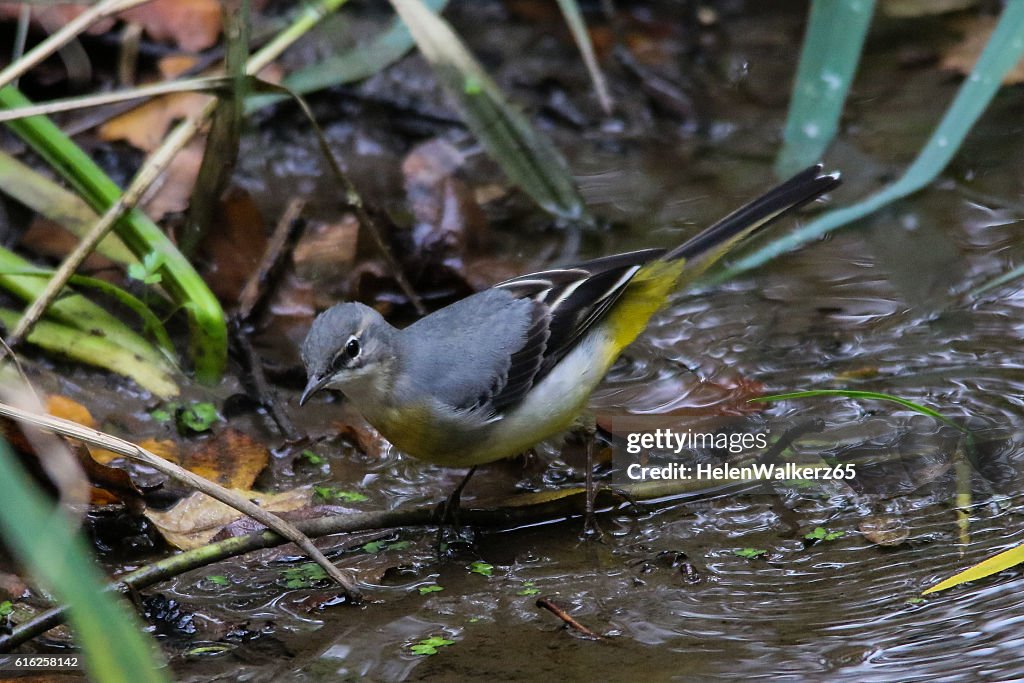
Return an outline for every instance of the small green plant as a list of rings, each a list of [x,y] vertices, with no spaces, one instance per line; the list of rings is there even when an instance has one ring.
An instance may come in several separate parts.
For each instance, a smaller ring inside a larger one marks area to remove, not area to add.
[[[493,575],[493,565],[482,561],[474,561],[470,566],[470,570],[472,573],[476,573],[480,575],[489,577]]]
[[[147,285],[155,285],[162,282],[162,276],[159,271],[164,266],[166,259],[164,254],[156,252],[149,252],[144,257],[142,261],[129,264],[127,272],[130,278],[141,282]]]
[[[539,594],[541,591],[534,587],[534,581],[527,581],[523,583],[523,587],[518,591],[517,591],[516,595],[521,596],[530,596]]]
[[[13,612],[13,603],[7,599],[6,601],[0,602],[0,617],[6,617],[10,616]]]
[[[184,407],[176,413],[176,421],[179,431],[186,433],[190,432],[199,433],[207,431],[220,419],[216,408],[211,402],[196,402]]]
[[[448,646],[455,643],[455,641],[439,637],[433,637],[424,639],[415,644],[411,645],[410,649],[413,654],[423,656],[430,656],[438,653],[438,648]]]
[[[430,585],[418,587],[418,592],[422,595],[443,591],[444,589],[442,586],[434,584]]]
[[[385,540],[378,540],[369,542],[363,545],[362,550],[367,553],[374,554],[387,550],[403,550],[408,548],[412,544],[408,541],[399,541],[393,542]]]
[[[184,435],[191,433],[201,433],[210,430],[215,423],[221,418],[214,404],[207,402],[195,402],[187,404],[172,402],[160,408],[152,410],[149,414],[152,419],[158,422],[169,422],[173,420],[179,432]]]
[[[733,551],[737,556],[749,559],[755,559],[765,555],[769,552],[765,549],[761,549],[748,547],[747,548],[737,549]]]
[[[367,496],[361,493],[347,490],[341,490],[335,487],[327,486],[314,486],[315,495],[319,498],[327,502],[338,501],[349,503],[363,502],[369,500]]]
[[[314,466],[320,466],[326,463],[326,459],[322,456],[307,448],[300,453],[300,457],[306,462]]]
[[[208,581],[217,586],[226,586],[230,585],[230,581],[226,576],[222,575],[212,575],[207,577]]]
[[[827,531],[825,527],[817,526],[812,532],[805,534],[804,538],[813,541],[832,541],[842,537],[845,535],[845,531]]]
[[[329,579],[324,569],[315,563],[309,562],[296,567],[287,569],[283,572],[284,583],[287,588],[295,589],[311,587],[316,584],[328,581]]]

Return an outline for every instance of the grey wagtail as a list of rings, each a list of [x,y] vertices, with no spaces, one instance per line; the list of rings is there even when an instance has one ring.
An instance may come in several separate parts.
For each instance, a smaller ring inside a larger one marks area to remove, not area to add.
[[[585,407],[587,400],[621,352],[642,332],[673,291],[695,279],[744,237],[839,185],[838,174],[821,174],[821,165],[808,168],[672,250],[648,249],[604,257],[570,266],[528,274],[498,284],[434,312],[402,330],[389,325],[377,311],[358,302],[335,305],[315,318],[301,351],[309,379],[299,405],[324,388],[340,390],[384,437],[402,452],[444,467],[472,467],[521,453],[543,440],[567,430]]]

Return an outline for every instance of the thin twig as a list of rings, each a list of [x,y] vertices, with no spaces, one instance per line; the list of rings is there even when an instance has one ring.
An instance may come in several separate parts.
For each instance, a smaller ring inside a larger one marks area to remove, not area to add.
[[[130,8],[150,2],[152,0],[103,0],[76,17],[24,55],[20,60],[14,62],[0,72],[0,88],[4,87],[44,60],[72,40],[91,25],[96,22]]]
[[[273,530],[297,545],[339,583],[353,599],[357,599],[359,594],[349,578],[330,562],[308,537],[303,534],[291,524],[272,514],[235,492],[231,491],[174,464],[133,443],[61,418],[33,413],[0,402],[0,415],[97,446],[146,464],[160,472],[241,512]]]
[[[201,92],[213,94],[220,94],[229,90],[232,80],[226,76],[205,76],[201,77],[179,79],[110,92],[53,100],[48,102],[9,109],[0,110],[0,122],[15,120],[40,115],[45,115],[138,100],[146,100],[162,95],[186,92]]]
[[[565,624],[585,636],[592,639],[601,640],[604,638],[583,625],[570,615],[562,608],[548,598],[540,598],[535,602],[538,607],[546,609],[562,620]]]
[[[300,436],[288,413],[282,409],[274,392],[267,381],[260,357],[255,351],[249,338],[248,329],[237,316],[232,316],[230,328],[234,342],[248,370],[247,379],[251,381],[251,389],[259,403],[269,412],[270,416],[282,434],[288,442],[296,442]]]
[[[288,204],[273,233],[259,265],[244,286],[240,295],[237,315],[243,323],[249,322],[253,314],[261,305],[269,295],[270,291],[268,284],[272,276],[280,267],[284,259],[291,251],[285,248],[300,224],[298,220],[306,204],[304,198],[293,198]]]
[[[356,215],[361,227],[369,231],[375,243],[399,286],[420,316],[426,315],[428,311],[406,277],[403,270],[386,241],[381,230],[366,208],[361,196],[343,169],[341,164],[330,147],[311,109],[303,98],[296,93],[281,86],[295,101],[306,116],[314,130],[321,150],[335,176],[344,188],[346,202]]]
[[[249,338],[249,321],[267,298],[271,290],[269,283],[284,259],[290,252],[286,247],[294,242],[290,239],[300,224],[299,217],[305,205],[305,199],[295,198],[290,201],[276,227],[258,267],[247,281],[239,298],[239,309],[232,317],[230,325],[234,341],[248,369],[248,376],[257,399],[267,410],[280,431],[289,442],[298,439],[298,433],[287,412],[282,409],[274,393],[266,379],[261,360],[255,351]]]

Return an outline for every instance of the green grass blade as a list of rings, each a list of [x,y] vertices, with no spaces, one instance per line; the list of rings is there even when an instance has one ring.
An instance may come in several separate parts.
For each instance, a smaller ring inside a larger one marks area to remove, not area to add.
[[[723,279],[755,267],[877,210],[926,186],[942,171],[959,148],[964,139],[997,92],[1003,78],[1024,55],[1024,2],[1012,2],[1007,4],[991,37],[970,75],[963,83],[950,107],[916,159],[897,181],[854,205],[827,212],[804,226],[771,243],[740,260],[718,279]]]
[[[6,545],[13,550],[35,579],[69,608],[69,620],[82,653],[86,670],[91,680],[107,683],[158,683],[168,680],[155,643],[145,635],[142,624],[128,608],[126,601],[106,591],[102,574],[90,558],[88,549],[81,536],[72,529],[68,517],[48,503],[42,492],[18,463],[5,443],[0,440],[0,498],[4,503],[0,508],[0,527]]]
[[[837,131],[842,109],[855,74],[874,10],[875,0],[813,0],[809,20],[802,48],[787,120],[783,135],[783,145],[774,168],[779,177],[788,177],[820,160]]]
[[[71,284],[94,289],[114,299],[134,312],[142,321],[145,330],[153,335],[154,340],[168,359],[174,359],[174,348],[169,336],[163,324],[159,318],[144,302],[125,290],[107,281],[87,276],[73,275],[70,280]],[[38,277],[47,278],[52,276],[55,271],[46,269],[38,269],[9,271],[0,267],[0,278],[9,277]]]
[[[606,114],[610,114],[612,109],[612,103],[606,82],[598,64],[593,48],[589,33],[576,0],[558,0],[559,6],[580,52],[591,78],[597,96],[602,108]]]
[[[876,400],[892,402],[900,405],[926,416],[933,418],[966,434],[970,434],[969,430],[931,408],[897,396],[878,392],[838,389],[821,389],[787,393],[753,398],[749,402],[774,402],[795,399],[825,396],[837,396],[862,400]]]
[[[181,392],[165,362],[153,362],[117,344],[100,329],[94,334],[87,334],[77,327],[49,320],[42,320],[36,324],[25,341],[49,353],[65,356],[73,360],[104,369],[128,377],[145,389],[162,398],[176,397]],[[7,309],[0,308],[0,324],[9,328],[14,326],[20,318],[20,313]]]
[[[223,372],[227,357],[227,327],[222,307],[207,286],[188,261],[159,228],[141,210],[133,209],[120,220],[115,228],[119,236],[139,260],[152,251],[164,257],[161,272],[163,286],[188,314],[191,327],[191,353],[197,378],[204,382],[216,382]],[[60,174],[64,177],[95,211],[103,213],[119,199],[122,190],[93,162],[91,158],[46,117],[35,116],[10,122],[6,124]],[[0,89],[0,108],[15,108],[32,104],[22,94],[11,86]]]
[[[30,209],[63,227],[76,236],[82,237],[98,218],[97,214],[78,196],[66,190],[0,149],[0,190]],[[97,252],[118,263],[127,264],[137,262],[136,258],[116,235],[107,235],[97,248]]]
[[[980,296],[990,291],[1020,278],[1024,275],[1024,263],[970,291],[969,295],[973,297]]]
[[[483,70],[448,24],[424,5],[423,0],[389,0],[409,29],[421,52],[434,69],[438,81],[458,103],[469,127],[510,179],[519,186],[543,208],[554,215],[573,220],[586,220],[584,203],[565,162],[550,140],[530,124],[527,118],[507,101],[498,87]]]
[[[48,316],[72,328],[77,328],[82,336],[101,338],[118,347],[129,352],[140,361],[152,365],[162,374],[170,375],[174,370],[172,364],[148,342],[111,314],[82,296],[75,294],[67,294],[55,301],[48,310]],[[31,301],[38,297],[46,283],[40,278],[27,275],[2,274],[37,270],[32,264],[14,253],[0,247],[0,287],[25,301]],[[176,386],[171,395],[178,394]]]
[[[396,17],[385,30],[365,44],[294,71],[283,79],[282,84],[290,91],[300,95],[365,79],[381,71],[400,59],[415,45],[412,37],[402,20]],[[288,99],[288,95],[255,95],[247,100],[247,113],[271,104]],[[425,4],[435,13],[443,10],[449,0],[424,0]]]
[[[1015,547],[992,556],[973,566],[946,579],[923,591],[921,595],[925,595],[957,586],[967,582],[974,581],[987,577],[1024,562],[1024,545],[1019,545]]]

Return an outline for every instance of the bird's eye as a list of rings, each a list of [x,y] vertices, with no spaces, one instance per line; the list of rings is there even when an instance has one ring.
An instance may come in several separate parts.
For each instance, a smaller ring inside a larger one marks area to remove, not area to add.
[[[360,343],[357,339],[353,338],[346,343],[345,352],[350,359],[354,359],[358,357],[361,351]]]

